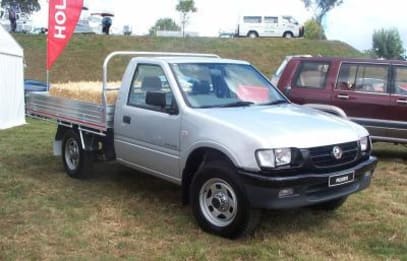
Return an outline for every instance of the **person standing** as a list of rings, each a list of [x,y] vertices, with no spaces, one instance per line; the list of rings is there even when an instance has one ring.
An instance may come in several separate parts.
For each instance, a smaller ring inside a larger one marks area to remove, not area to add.
[[[110,32],[110,28],[112,24],[112,20],[111,17],[107,16],[104,16],[102,20],[102,32],[107,35],[109,35]]]
[[[17,16],[15,10],[12,6],[8,11],[9,11],[10,28],[12,33],[16,32],[17,22],[16,24]]]

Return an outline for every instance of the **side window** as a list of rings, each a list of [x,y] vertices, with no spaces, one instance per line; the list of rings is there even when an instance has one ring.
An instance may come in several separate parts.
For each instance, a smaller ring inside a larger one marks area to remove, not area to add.
[[[156,65],[151,65],[141,64],[137,66],[135,75],[134,75],[129,94],[128,105],[138,107],[154,110],[160,111],[163,109],[167,109],[175,106],[175,103],[172,92],[164,72],[160,66]],[[165,94],[165,99],[166,103],[165,108],[160,108],[160,107],[147,104],[147,92],[154,93],[161,93]]]
[[[243,19],[245,24],[246,23],[261,23],[262,21],[262,17],[260,16],[246,16]]]
[[[367,92],[376,93],[387,93],[388,65],[357,64],[342,64],[339,75],[338,79],[337,88],[343,89],[347,89],[355,91]]]
[[[300,69],[297,75],[295,82],[297,87],[316,88],[324,88],[327,78],[327,74],[329,70],[329,66],[330,66],[328,62],[304,62],[300,65]]]
[[[337,89],[347,90],[354,89],[355,87],[356,76],[358,68],[358,65],[352,64],[342,64],[340,68],[338,79],[336,86]]]
[[[278,17],[273,17],[267,16],[265,17],[264,18],[264,23],[271,23],[278,24]]]
[[[403,95],[407,95],[407,67],[395,67],[394,70],[394,78],[395,88],[394,93],[397,94]]]

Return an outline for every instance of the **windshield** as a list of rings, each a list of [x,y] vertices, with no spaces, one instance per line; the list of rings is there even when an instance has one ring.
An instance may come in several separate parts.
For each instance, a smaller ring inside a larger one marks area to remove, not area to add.
[[[187,102],[191,107],[198,108],[239,106],[262,105],[282,103],[288,102],[265,78],[250,65],[240,64],[197,63],[182,63],[171,65],[180,87]]]
[[[283,19],[287,20],[289,23],[297,25],[299,24],[297,20],[290,16],[283,16]]]

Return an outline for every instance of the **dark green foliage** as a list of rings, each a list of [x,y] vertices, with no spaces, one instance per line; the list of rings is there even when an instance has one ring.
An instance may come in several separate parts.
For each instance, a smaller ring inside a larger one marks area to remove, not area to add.
[[[372,49],[367,49],[369,50],[364,50],[363,53],[364,55],[371,58],[376,59],[378,58],[374,50]]]
[[[172,31],[180,31],[181,28],[180,27],[173,19],[169,18],[161,18],[157,20],[154,26],[152,26],[149,30],[149,35],[154,36],[157,30]]]
[[[304,25],[304,29],[305,33],[304,34],[304,38],[312,40],[326,40],[326,36],[323,28],[315,19],[311,19],[307,21],[306,21]]]
[[[197,11],[194,0],[179,0],[179,1],[176,7],[176,11],[180,12],[181,16],[181,22],[182,26],[183,38],[185,35],[185,27],[189,20],[189,13],[193,13]]]
[[[306,8],[310,10],[314,13],[315,20],[316,20],[318,24],[321,24],[322,20],[329,11],[343,3],[343,0],[301,0],[303,1]]]
[[[394,29],[381,29],[374,32],[372,40],[373,40],[373,50],[377,57],[380,57],[388,59],[405,59],[405,49],[403,48],[403,44],[399,33],[397,29],[393,28]]]
[[[22,13],[28,14],[28,15],[33,13],[34,12],[39,11],[41,7],[38,0],[2,0],[1,3],[1,7],[6,8],[10,8],[8,7],[12,6],[20,10],[21,10]]]

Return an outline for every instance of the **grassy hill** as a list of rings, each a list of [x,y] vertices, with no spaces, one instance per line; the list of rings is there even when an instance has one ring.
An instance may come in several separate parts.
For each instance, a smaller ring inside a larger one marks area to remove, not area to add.
[[[223,57],[247,60],[268,76],[273,73],[286,55],[297,54],[356,57],[363,55],[352,47],[345,43],[337,41],[317,41],[301,39],[281,39],[277,38],[259,39],[252,39],[188,38],[184,39],[176,38],[163,38],[112,36],[80,35],[75,35],[63,54],[54,66],[51,72],[51,82],[61,82],[85,80],[90,81],[100,80],[103,60],[108,53],[119,50],[158,51],[195,52],[215,53]],[[15,35],[16,39],[24,49],[26,62],[26,78],[45,80],[46,36]],[[113,80],[120,80],[126,61],[118,60],[113,63],[109,77]]]

